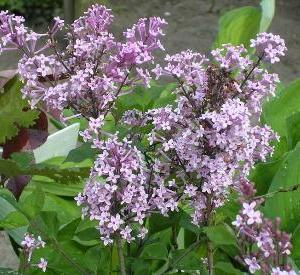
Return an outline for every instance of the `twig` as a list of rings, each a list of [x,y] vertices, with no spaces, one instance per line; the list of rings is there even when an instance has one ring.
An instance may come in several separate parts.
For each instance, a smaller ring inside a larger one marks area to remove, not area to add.
[[[214,273],[214,266],[213,249],[212,243],[208,238],[207,243],[207,253],[208,267],[209,275],[213,275]],[[211,198],[209,195],[207,198],[207,225],[210,226],[212,225],[212,211]]]
[[[126,275],[125,259],[124,258],[123,249],[121,239],[120,237],[117,237],[117,241],[116,239],[117,244],[117,248],[118,252],[119,260],[121,275]]]
[[[264,198],[268,198],[273,196],[279,193],[283,193],[296,191],[300,188],[300,184],[296,184],[296,185],[291,186],[287,188],[280,188],[277,190],[273,192],[272,192],[262,195],[254,197],[255,201],[257,199]]]
[[[259,64],[263,58],[264,54],[262,54],[258,59],[257,61],[253,66],[246,76],[241,85],[240,88],[243,88],[246,83],[246,82],[249,78],[253,72],[254,70]]]

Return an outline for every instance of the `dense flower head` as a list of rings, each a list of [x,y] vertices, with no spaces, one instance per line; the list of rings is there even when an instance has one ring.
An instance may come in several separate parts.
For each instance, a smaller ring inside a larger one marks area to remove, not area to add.
[[[159,153],[164,161],[181,168],[176,175],[184,180],[181,189],[185,195],[181,198],[188,197],[194,210],[192,216],[193,222],[197,225],[207,220],[206,209],[208,205],[214,209],[221,206],[227,199],[229,192],[232,188],[241,192],[244,187],[240,184],[246,181],[250,170],[257,161],[264,161],[273,151],[270,141],[278,138],[269,126],[258,124],[263,100],[273,95],[276,85],[279,80],[277,76],[257,67],[250,59],[246,49],[241,46],[233,46],[228,44],[211,52],[217,64],[211,62],[202,55],[188,50],[172,56],[167,55],[165,67],[157,65],[154,71],[158,77],[165,76],[172,76],[178,81],[178,88],[174,91],[177,96],[177,105],[160,108],[148,111],[148,123],[155,126],[148,136],[150,144],[160,144],[162,149]],[[259,221],[259,215],[253,215],[251,222]],[[230,74],[234,70],[234,77]]]
[[[117,41],[114,36],[109,30],[110,26],[113,21],[113,16],[110,10],[103,6],[95,4],[70,26],[66,35],[68,45],[65,50],[59,50],[54,36],[65,27],[64,22],[59,17],[55,17],[48,33],[42,34],[36,34],[23,25],[24,19],[20,17],[12,15],[7,12],[1,12],[0,16],[1,26],[0,30],[1,50],[12,49],[18,49],[23,55],[18,67],[18,71],[25,84],[22,91],[33,107],[42,102],[46,103],[48,109],[61,111],[65,108],[71,108],[86,117],[97,117],[102,114],[107,114],[112,107],[116,98],[126,90],[127,93],[137,85],[149,86],[151,78],[148,68],[154,61],[154,50],[164,50],[160,39],[164,35],[163,29],[166,24],[165,20],[158,17],[146,18],[141,19],[124,33],[124,41]],[[38,38],[40,47],[36,47]]]
[[[143,226],[146,217],[153,211],[158,211],[164,215],[167,215],[169,211],[177,209],[176,192],[164,184],[164,182],[160,175],[154,171],[147,171],[145,163],[141,154],[128,140],[124,139],[121,142],[116,135],[103,142],[99,148],[100,152],[95,162],[90,179],[86,185],[83,193],[78,195],[76,198],[78,205],[83,205],[83,216],[87,216],[92,220],[96,220],[100,223],[98,227],[100,232],[101,238],[105,245],[113,242],[114,236],[119,235],[129,243],[136,238],[144,238],[148,230]]]
[[[261,33],[257,35],[256,39],[252,39],[251,42],[251,47],[254,47],[256,50],[258,55],[263,58],[263,59],[272,63],[278,62],[280,61],[280,57],[285,55],[285,52],[287,49],[284,41],[279,35],[275,35],[271,33]]]

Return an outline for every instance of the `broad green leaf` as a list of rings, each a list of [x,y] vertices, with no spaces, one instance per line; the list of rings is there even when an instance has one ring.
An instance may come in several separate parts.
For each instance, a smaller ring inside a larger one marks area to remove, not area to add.
[[[57,212],[57,215],[61,225],[69,222],[72,220],[81,216],[81,208],[77,206],[73,198],[69,199],[71,198],[65,199],[51,194],[47,194],[45,198],[45,202],[44,204],[43,211],[53,211]]]
[[[39,163],[52,158],[60,156],[67,156],[70,151],[76,147],[78,137],[79,127],[79,123],[76,123],[56,132],[48,137],[46,142],[41,146],[34,150],[34,154],[36,163]]]
[[[247,49],[250,43],[250,39],[254,38],[259,31],[260,26],[261,14],[260,9],[253,7],[248,6],[232,10],[226,13],[220,18],[219,23],[219,29],[217,37],[213,48],[217,48],[222,46],[222,44],[230,43],[234,45],[238,45],[243,44]]]
[[[234,233],[230,227],[228,225],[224,224],[214,226],[206,227],[203,230],[206,234],[209,239],[213,244],[217,246],[228,245],[232,245],[237,246],[237,241]]]
[[[0,229],[1,227],[4,228],[6,230],[19,228],[20,227],[27,226],[29,223],[28,219],[23,214],[18,211],[13,211],[15,212],[10,212],[4,219],[0,219]]]
[[[77,218],[64,225],[60,229],[58,233],[58,237],[56,238],[60,241],[72,240],[70,239],[72,239],[81,220],[80,218]]]
[[[200,270],[202,275],[203,274],[208,274],[205,269],[203,265],[203,263],[201,259],[195,252],[195,251],[188,249],[181,249],[173,251],[172,250],[169,266],[173,268],[173,269],[186,270]]]
[[[57,183],[53,180],[46,177],[40,176],[34,176],[30,182],[30,184],[28,188],[29,191],[37,186],[38,186],[43,189],[44,193],[49,193],[60,196],[73,197],[77,196],[82,191],[84,187],[84,183],[83,181],[77,184],[65,184]]]
[[[91,167],[95,158],[97,154],[97,150],[93,148],[91,148],[91,144],[87,143],[84,143],[79,147],[70,151],[68,155],[63,164],[63,167],[67,167],[68,163],[72,167]]]
[[[292,251],[292,255],[291,255],[293,260],[294,260],[296,265],[299,266],[300,266],[300,225],[298,225],[292,236],[292,243],[293,247]]]
[[[287,192],[283,192],[277,193],[267,199],[265,204],[264,211],[267,216],[271,218],[280,217],[282,222],[281,226],[283,230],[286,230],[292,233],[300,222],[300,213],[299,209],[300,205],[300,189],[296,189],[298,190]],[[286,158],[282,163],[278,171],[273,179],[268,193],[276,192],[280,190],[287,190],[300,183],[300,143],[298,143],[294,150],[289,153]]]
[[[34,218],[31,222],[31,227],[34,233],[35,230],[37,234],[38,233],[41,232],[48,238],[55,238],[58,232],[59,228],[59,221],[57,217],[57,212],[53,211],[41,211],[38,216]]]
[[[96,246],[87,250],[84,257],[85,266],[92,270],[95,274],[109,274],[110,264],[110,252],[109,247],[104,247]]]
[[[84,246],[94,246],[100,243],[100,235],[99,230],[96,229],[96,227],[90,227],[75,234],[73,240],[80,244]]]
[[[60,242],[62,243],[54,242],[50,242],[44,247],[34,251],[33,256],[32,262],[39,262],[40,257],[46,258],[48,262],[47,271],[48,273],[48,269],[55,272],[54,274],[72,274],[76,275],[89,274],[93,274],[89,269],[85,267],[86,263],[85,262],[85,249],[72,240],[67,242]],[[37,274],[45,274],[41,272]]]
[[[232,193],[230,196],[228,201],[222,206],[216,209],[215,220],[215,224],[223,223],[226,221],[230,222],[233,220],[234,220],[240,209],[240,205],[237,200],[237,195],[236,193]]]
[[[38,116],[39,111],[30,109],[26,100],[22,99],[22,96],[20,91],[21,87],[21,83],[16,76],[5,84],[3,93],[0,93],[0,123],[1,127],[0,136],[0,144],[3,143],[18,134],[19,128],[17,127],[24,127],[26,128],[34,124],[34,121]]]
[[[197,227],[196,225],[192,224],[190,215],[189,215],[182,209],[181,208],[178,212],[176,211],[170,213],[168,217],[163,216],[159,214],[155,214],[150,217],[149,220],[149,233],[150,235],[164,230],[172,226],[172,225],[176,225],[178,224],[183,228],[192,232],[197,233],[201,232],[201,228]]]
[[[249,177],[251,181],[255,183],[255,187],[257,191],[257,195],[262,195],[267,193],[270,187],[272,181],[274,177],[281,165],[285,158],[285,156],[282,156],[282,157],[276,160],[268,162],[260,163],[256,164],[254,169],[251,170],[250,177]]]
[[[42,189],[38,187],[29,194],[27,194],[23,192],[20,198],[19,207],[22,211],[24,213],[29,217],[33,218],[34,217],[42,210],[45,200],[45,195]]]
[[[275,13],[275,0],[262,0],[260,4],[261,5],[262,13],[261,19],[260,22],[260,32],[266,32],[269,27],[271,23]]]
[[[300,112],[298,112],[290,116],[286,119],[287,131],[287,139],[288,149],[290,150],[294,148],[300,139]]]
[[[47,177],[52,179],[57,182],[66,184],[75,183],[81,182],[83,178],[88,177],[90,169],[89,166],[80,167],[75,165],[71,163],[65,164],[61,164],[61,162],[56,162],[56,159],[46,160],[48,161],[36,164],[27,162],[27,158],[25,163],[23,155],[29,153],[19,153],[15,153],[13,159],[0,159],[0,173],[8,177],[12,177],[20,175],[38,175]],[[19,154],[23,157],[15,157],[20,155]]]
[[[153,82],[151,87],[147,89],[141,86],[136,87],[136,89],[132,93],[121,96],[117,99],[116,103],[116,107],[113,113],[117,123],[123,114],[126,110],[135,109],[142,111],[146,111],[151,108],[156,107],[160,107],[168,105],[173,103],[175,99],[175,95],[170,92],[177,86],[173,83],[163,86],[158,85]]]
[[[300,79],[294,81],[286,87],[284,89],[283,87],[279,89],[275,97],[271,98],[269,101],[264,104],[263,113],[263,118],[266,123],[281,136],[287,136],[287,126],[286,119],[292,115],[300,111]]]
[[[16,201],[11,192],[6,189],[2,189],[1,191],[0,189],[0,210],[1,208],[0,215],[0,220],[4,219],[6,216],[13,212],[18,211],[18,205]],[[24,235],[27,230],[27,226],[23,226],[18,228],[9,230],[6,232],[20,245]]]
[[[141,258],[151,260],[166,260],[168,255],[168,251],[166,246],[163,243],[159,242],[158,243],[154,243],[145,245],[143,250],[140,256]]]
[[[171,212],[168,218],[159,214],[153,214],[149,219],[149,235],[162,231],[176,224],[180,221],[180,214],[177,212]]]
[[[216,271],[216,274],[220,274],[237,275],[241,275],[244,273],[234,267],[230,262],[217,262],[214,267]]]

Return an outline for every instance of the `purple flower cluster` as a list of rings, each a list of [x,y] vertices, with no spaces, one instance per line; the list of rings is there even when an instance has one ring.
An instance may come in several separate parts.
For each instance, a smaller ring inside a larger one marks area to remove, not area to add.
[[[287,256],[291,254],[291,250],[290,235],[284,232],[280,231],[280,221],[278,218],[275,223],[263,217],[263,214],[257,209],[261,202],[255,200],[250,203],[243,202],[243,208],[232,224],[237,228],[238,234],[238,238],[240,242],[240,246],[244,256],[244,261],[250,272],[253,273],[261,269],[263,273],[280,274],[296,274],[286,262]],[[253,250],[254,245],[258,248]]]
[[[252,39],[251,42],[251,47],[254,47],[256,50],[258,55],[265,60],[266,60],[272,63],[278,62],[280,61],[280,57],[285,55],[286,48],[284,40],[278,35],[275,35],[271,33],[260,33],[257,37],[256,39]]]
[[[34,235],[27,233],[24,235],[24,239],[21,243],[22,247],[23,245],[23,250],[25,258],[25,259],[29,264],[31,261],[32,253],[33,253],[35,249],[43,248],[45,247],[45,243],[41,238],[39,235],[36,239]],[[41,269],[42,269],[43,272],[45,272],[47,267],[47,261],[43,258],[41,258],[39,263],[36,266]]]
[[[150,144],[157,143],[161,145],[160,156],[164,162],[177,167],[177,177],[182,178],[181,189],[183,190],[182,199],[189,198],[194,209],[193,222],[198,225],[203,222],[207,222],[207,208],[214,209],[222,205],[226,201],[230,187],[240,191],[242,181],[246,179],[249,174],[250,170],[257,161],[264,161],[273,150],[269,143],[278,137],[267,125],[259,125],[258,121],[261,110],[261,105],[264,98],[273,94],[278,81],[278,77],[254,66],[249,57],[245,48],[241,46],[224,45],[224,48],[214,50],[212,54],[219,66],[214,65],[201,55],[188,50],[165,58],[167,64],[163,67],[158,66],[153,70],[158,77],[164,75],[173,77],[178,81],[177,96],[177,106],[173,107],[169,106],[162,108],[151,110],[147,113],[149,122],[155,127],[149,135]],[[235,78],[230,74],[234,70]],[[251,72],[250,76],[247,72]]]
[[[112,106],[115,99],[123,93],[123,89],[126,85],[126,92],[128,92],[128,87],[132,88],[137,85],[149,86],[150,74],[144,63],[152,64],[154,59],[153,52],[157,49],[164,50],[160,38],[164,35],[162,29],[167,24],[163,19],[156,17],[140,19],[133,27],[124,32],[124,41],[118,42],[109,31],[113,18],[110,10],[101,5],[94,5],[81,17],[70,26],[67,36],[68,44],[65,51],[58,50],[55,39],[55,34],[64,27],[63,21],[55,17],[53,25],[48,33],[40,35],[28,30],[23,24],[24,18],[12,15],[7,12],[1,12],[0,17],[1,25],[0,34],[3,50],[18,49],[24,54],[19,63],[19,73],[25,84],[23,94],[30,100],[32,107],[41,101],[45,103],[48,109],[59,110],[70,107],[85,117],[97,117],[108,112]],[[42,46],[36,50],[36,43],[39,38]],[[4,47],[8,45],[12,46],[10,48]],[[45,49],[49,49],[46,54]]]
[[[148,171],[144,162],[142,154],[126,139],[119,141],[116,135],[97,146],[100,152],[96,160],[88,182],[85,187],[84,192],[76,197],[78,205],[83,205],[83,216],[87,216],[92,220],[96,220],[100,223],[98,227],[100,232],[101,238],[105,245],[113,242],[114,237],[119,235],[129,243],[137,237],[144,238],[148,230],[144,227],[145,219],[152,212],[158,211],[165,216],[171,210],[177,209],[176,192],[164,186],[163,180],[159,174],[160,171],[158,163],[153,171]]]

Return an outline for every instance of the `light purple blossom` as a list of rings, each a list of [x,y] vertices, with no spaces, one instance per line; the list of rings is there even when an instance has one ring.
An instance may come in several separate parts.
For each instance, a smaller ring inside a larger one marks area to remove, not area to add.
[[[287,50],[284,40],[278,35],[275,35],[271,33],[259,33],[256,38],[251,40],[251,47],[254,47],[257,51],[258,56],[263,56],[263,59],[271,62],[272,63],[278,62],[280,61],[280,57],[285,55],[285,51]]]
[[[41,258],[40,261],[37,266],[39,267],[37,268],[39,268],[44,272],[46,272],[48,262],[43,258]]]
[[[250,258],[246,258],[245,260],[245,263],[248,265],[250,273],[254,274],[257,271],[261,269],[260,265],[258,263],[256,258],[254,257]]]

